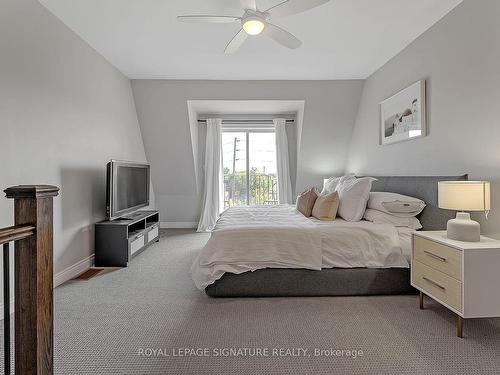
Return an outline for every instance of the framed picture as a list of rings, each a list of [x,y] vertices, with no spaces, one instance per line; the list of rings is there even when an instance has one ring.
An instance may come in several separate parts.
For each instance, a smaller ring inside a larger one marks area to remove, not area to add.
[[[381,122],[380,125],[380,144],[385,145],[425,136],[426,134],[426,80],[421,80],[380,103]]]

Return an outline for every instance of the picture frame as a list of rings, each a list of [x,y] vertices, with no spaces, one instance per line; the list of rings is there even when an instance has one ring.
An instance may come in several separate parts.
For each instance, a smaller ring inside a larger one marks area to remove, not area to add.
[[[426,80],[420,80],[381,102],[380,103],[380,114],[379,145],[387,145],[395,143],[423,137],[427,135],[426,106]]]

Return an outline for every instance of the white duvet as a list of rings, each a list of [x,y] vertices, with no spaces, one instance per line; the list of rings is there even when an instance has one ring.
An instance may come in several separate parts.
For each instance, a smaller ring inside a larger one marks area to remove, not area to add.
[[[247,206],[230,208],[221,215],[211,237],[194,262],[192,268],[193,279],[198,289],[203,289],[217,280],[227,272],[236,274],[266,268],[302,268],[314,270],[337,267],[342,268],[365,267],[381,268],[408,267],[408,263],[402,252],[398,233],[395,227],[384,224],[374,224],[370,222],[347,222],[338,218],[332,222],[327,222],[306,218],[291,205],[279,205],[275,206]]]

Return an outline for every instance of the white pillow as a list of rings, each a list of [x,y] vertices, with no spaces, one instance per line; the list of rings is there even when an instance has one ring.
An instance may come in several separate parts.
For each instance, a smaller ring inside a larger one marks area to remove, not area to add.
[[[339,194],[340,202],[338,211],[338,215],[347,221],[360,221],[362,218],[366,208],[372,184],[376,179],[371,177],[367,177],[357,178],[353,177],[341,180],[337,188]]]
[[[324,181],[323,188],[320,194],[321,195],[326,195],[336,191],[337,186],[339,181],[340,181],[341,177],[332,177],[327,180]]]
[[[426,205],[425,202],[419,199],[395,193],[387,192],[371,192],[367,206],[368,208],[377,210],[392,214],[401,217],[412,217],[416,216],[422,212]]]
[[[320,194],[321,195],[325,195],[330,194],[335,191],[337,191],[337,187],[338,187],[340,182],[349,179],[353,179],[356,177],[352,174],[348,175],[346,175],[338,177],[330,177],[328,180],[324,181],[323,189],[322,190]]]
[[[415,217],[401,217],[377,210],[368,208],[365,211],[363,218],[368,221],[372,222],[376,224],[387,224],[392,225],[396,227],[407,227],[411,229],[416,230],[422,229],[422,226],[419,220]]]

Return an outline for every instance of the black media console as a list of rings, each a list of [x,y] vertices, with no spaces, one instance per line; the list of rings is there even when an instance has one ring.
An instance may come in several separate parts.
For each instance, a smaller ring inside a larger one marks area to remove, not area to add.
[[[111,221],[104,221],[100,222],[95,225],[95,267],[126,267],[131,258],[145,249],[151,244],[159,241],[159,229],[160,219],[158,211],[138,211],[134,213]]]

